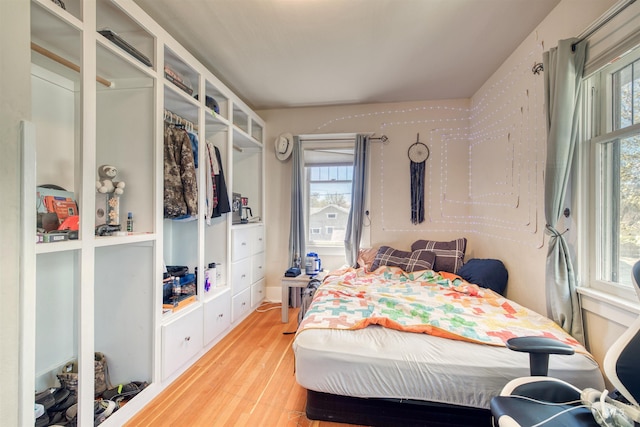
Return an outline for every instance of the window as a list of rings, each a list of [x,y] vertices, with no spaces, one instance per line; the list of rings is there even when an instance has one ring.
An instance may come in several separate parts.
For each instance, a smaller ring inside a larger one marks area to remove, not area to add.
[[[337,246],[344,247],[344,241],[347,219],[351,204],[351,182],[353,170],[353,165],[318,165],[313,164],[305,166],[309,199],[308,204],[309,208],[308,223],[309,229],[324,228],[325,232],[321,234],[310,233],[308,245],[319,246]],[[339,219],[337,211],[341,211],[343,214]],[[326,224],[329,219],[331,225]],[[351,160],[353,150],[351,147]]]
[[[613,63],[586,81],[590,124],[588,132],[594,135],[590,140],[590,147],[586,170],[589,175],[590,203],[588,211],[592,214],[587,231],[587,247],[590,251],[590,282],[593,287],[627,297],[631,288],[631,267],[640,256],[640,51],[634,54]]]
[[[304,174],[305,218],[307,230],[306,252],[316,252],[322,260],[323,268],[331,270],[343,266],[346,262],[344,242],[347,222],[350,209],[355,140],[356,134],[316,134],[299,136],[302,144],[304,164]],[[366,228],[363,232],[363,242],[370,241]]]

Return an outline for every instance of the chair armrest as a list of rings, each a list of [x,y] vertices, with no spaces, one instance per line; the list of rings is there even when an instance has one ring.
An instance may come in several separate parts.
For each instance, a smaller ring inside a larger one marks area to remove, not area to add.
[[[544,337],[518,337],[507,340],[506,345],[510,350],[521,352],[527,352],[530,356],[530,372],[532,376],[547,376],[548,372],[548,364],[549,354],[571,355],[575,352],[572,347],[555,339]]]

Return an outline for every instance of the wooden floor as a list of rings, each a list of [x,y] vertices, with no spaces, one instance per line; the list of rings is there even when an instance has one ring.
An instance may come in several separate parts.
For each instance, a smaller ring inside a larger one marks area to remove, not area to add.
[[[132,419],[126,427],[141,426],[278,426],[325,427],[348,426],[344,424],[309,420],[305,414],[306,390],[296,383],[294,371],[294,356],[291,346],[294,334],[284,335],[284,331],[296,331],[298,309],[290,309],[288,325],[281,323],[281,312],[280,305],[271,304],[262,306],[239,325]]]

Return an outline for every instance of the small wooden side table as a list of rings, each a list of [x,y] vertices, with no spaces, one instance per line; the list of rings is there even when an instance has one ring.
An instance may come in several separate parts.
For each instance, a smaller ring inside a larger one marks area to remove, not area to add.
[[[318,279],[322,281],[326,275],[326,271],[320,271],[317,275],[311,276],[305,274],[301,274],[295,277],[282,277],[281,281],[282,293],[282,323],[288,323],[289,293],[289,288],[305,288],[308,284],[310,280],[314,278]]]

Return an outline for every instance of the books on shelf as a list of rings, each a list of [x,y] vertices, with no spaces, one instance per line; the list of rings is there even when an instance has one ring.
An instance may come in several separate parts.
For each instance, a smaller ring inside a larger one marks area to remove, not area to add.
[[[190,82],[186,79],[179,73],[169,67],[165,65],[164,70],[165,78],[171,82],[179,88],[190,95],[194,94],[193,93],[193,89],[191,86]]]

